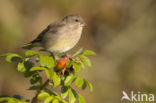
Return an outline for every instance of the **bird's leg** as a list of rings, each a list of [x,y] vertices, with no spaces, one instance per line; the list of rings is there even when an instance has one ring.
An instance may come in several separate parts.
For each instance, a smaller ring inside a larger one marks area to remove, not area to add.
[[[68,60],[72,60],[72,55],[68,54],[70,53],[65,53],[65,57],[66,56]]]
[[[57,60],[57,59],[53,52],[49,52],[52,57],[53,57],[56,62]]]
[[[53,52],[49,51],[45,49],[40,49],[40,51],[44,51],[49,53],[51,57],[52,56],[56,62],[57,60],[57,59]]]
[[[49,51],[47,51],[51,54],[49,55],[53,57],[55,62],[57,61],[57,59],[53,52]]]
[[[62,70],[62,74],[64,75],[66,68],[65,66]]]

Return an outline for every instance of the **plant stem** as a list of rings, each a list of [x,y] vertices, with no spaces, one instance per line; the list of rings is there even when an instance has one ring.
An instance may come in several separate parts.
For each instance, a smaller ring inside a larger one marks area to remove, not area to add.
[[[46,80],[44,84],[40,87],[39,91],[43,90],[47,85],[49,83],[49,79],[47,80]],[[37,97],[39,93],[36,93],[35,98],[34,96],[31,102],[32,103],[37,103]]]

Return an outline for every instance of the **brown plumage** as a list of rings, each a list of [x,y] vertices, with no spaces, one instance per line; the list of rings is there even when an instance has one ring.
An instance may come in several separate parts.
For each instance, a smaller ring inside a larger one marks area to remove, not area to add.
[[[75,46],[79,40],[81,36],[82,30],[85,24],[85,23],[81,16],[77,15],[70,15],[63,18],[64,19],[55,22],[49,25],[48,26],[48,27],[39,34],[37,38],[23,47],[23,48],[27,48],[29,49],[38,46],[40,46],[49,51],[54,52],[60,53],[65,52],[69,50]]]

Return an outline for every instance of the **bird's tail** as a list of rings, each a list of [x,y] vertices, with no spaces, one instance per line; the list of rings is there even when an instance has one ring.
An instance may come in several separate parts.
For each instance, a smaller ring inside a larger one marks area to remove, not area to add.
[[[20,48],[24,49],[28,49],[28,50],[38,46],[40,45],[37,43],[29,43],[24,45]]]

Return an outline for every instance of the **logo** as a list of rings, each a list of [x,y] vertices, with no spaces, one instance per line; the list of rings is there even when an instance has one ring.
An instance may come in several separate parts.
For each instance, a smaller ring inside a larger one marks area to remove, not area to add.
[[[131,91],[130,95],[128,97],[128,94],[124,91],[122,91],[123,97],[122,95],[121,101],[126,100],[130,101],[134,101],[138,102],[136,101],[141,102],[146,101],[150,102],[154,101],[154,94],[150,94],[142,93],[139,91],[136,93],[133,92],[135,91]]]

